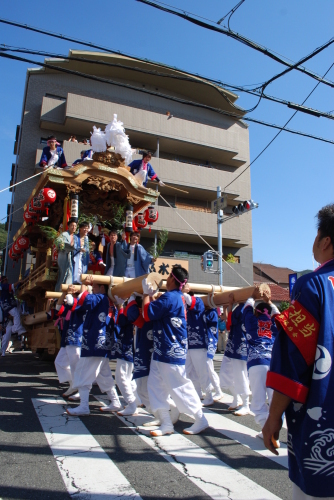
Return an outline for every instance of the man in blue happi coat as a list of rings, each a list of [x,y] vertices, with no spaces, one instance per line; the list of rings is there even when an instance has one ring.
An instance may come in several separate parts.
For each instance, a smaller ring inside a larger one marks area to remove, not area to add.
[[[316,270],[299,278],[293,288],[291,306],[275,319],[279,329],[273,350],[271,363],[267,378],[267,386],[274,390],[268,419],[263,429],[264,442],[267,448],[277,455],[275,444],[282,426],[282,416],[285,411],[288,430],[289,476],[293,483],[293,500],[320,499],[334,500],[334,413],[333,409],[334,379],[333,361],[334,353],[334,203],[321,209],[317,215],[318,223],[318,230],[313,247],[314,258],[320,265]]]
[[[43,150],[40,161],[39,166],[45,168],[49,167],[58,168],[63,168],[67,167],[67,165],[63,150],[60,145],[57,141],[56,137],[52,135],[47,138],[47,146],[43,148]]]
[[[78,388],[80,399],[80,405],[75,408],[67,409],[67,413],[74,416],[89,415],[89,394],[93,383],[95,379],[101,391],[106,393],[112,401],[115,397],[115,385],[109,365],[109,359],[111,355],[111,350],[113,346],[113,339],[110,331],[107,327],[107,319],[109,310],[108,285],[101,285],[94,282],[93,276],[89,275],[81,286],[81,293],[78,297],[78,306],[83,307],[85,319],[84,319],[80,359],[77,364],[73,380],[73,387]],[[92,285],[93,293],[89,294],[87,288],[88,285]]]
[[[143,281],[143,316],[146,321],[152,321],[154,348],[148,381],[148,390],[151,408],[153,412],[158,414],[161,425],[157,430],[151,431],[151,435],[158,436],[174,433],[174,429],[170,414],[169,396],[173,399],[179,411],[195,416],[195,423],[189,428],[184,430],[184,434],[197,434],[208,427],[208,423],[203,413],[200,399],[191,380],[187,378],[185,368],[187,350],[186,304],[181,290],[188,280],[188,271],[179,265],[174,265],[170,274],[167,279],[167,292],[154,301],[150,301],[150,297],[155,293],[145,277]]]
[[[143,155],[142,160],[135,160],[130,163],[129,168],[130,166],[130,171],[136,178],[139,181],[146,187],[147,185],[148,179],[158,182],[160,186],[163,186],[164,184],[158,177],[149,161],[150,161],[152,156],[150,152],[144,152]]]

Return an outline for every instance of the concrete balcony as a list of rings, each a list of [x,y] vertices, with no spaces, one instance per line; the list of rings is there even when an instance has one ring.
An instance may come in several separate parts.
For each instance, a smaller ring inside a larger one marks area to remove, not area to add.
[[[80,152],[83,150],[91,149],[91,145],[85,145],[81,143],[76,143],[67,141],[63,141],[63,148],[66,161],[68,165],[72,165],[75,160],[80,158]],[[42,153],[43,147],[42,145],[39,145],[37,149],[36,154],[35,166],[38,167]]]
[[[196,115],[188,111],[189,118],[187,119],[176,116],[169,120],[164,114],[126,105],[94,98],[69,93],[66,102],[44,96],[42,105],[40,123],[41,128],[52,130],[57,130],[71,134],[87,136],[93,125],[103,126],[110,122],[115,112],[123,122],[133,147],[146,147],[155,150],[157,137],[160,141],[160,150],[205,161],[231,166],[236,168],[246,163],[249,157],[248,142],[248,128],[241,122],[225,117],[212,120],[213,125],[196,121]],[[146,102],[144,107],[149,108]]]

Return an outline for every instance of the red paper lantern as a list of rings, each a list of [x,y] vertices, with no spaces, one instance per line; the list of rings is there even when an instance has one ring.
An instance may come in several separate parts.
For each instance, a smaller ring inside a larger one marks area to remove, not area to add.
[[[20,254],[17,254],[13,252],[13,248],[11,247],[8,253],[9,257],[13,260],[17,262],[20,257]]]
[[[36,217],[34,217],[30,214],[28,210],[26,212],[25,210],[23,217],[27,225],[34,225],[37,221]],[[35,215],[37,215],[36,213]]]
[[[139,230],[141,230],[146,227],[148,223],[145,219],[145,214],[142,212],[141,212],[137,214],[134,219],[135,224]]]
[[[26,236],[22,236],[20,237],[19,237],[15,244],[23,251],[28,249],[29,247],[29,238],[25,237]]]
[[[23,251],[23,249],[19,247],[18,243],[17,241],[13,243],[12,248],[14,253],[20,255]]]
[[[151,232],[151,227],[155,221],[156,222],[158,219],[158,212],[155,207],[155,206],[152,205],[148,207],[145,212],[145,219],[150,227],[149,228],[149,232]]]
[[[53,189],[49,188],[45,188],[40,191],[38,196],[39,196],[44,205],[48,204],[50,205],[56,201],[56,193]]]

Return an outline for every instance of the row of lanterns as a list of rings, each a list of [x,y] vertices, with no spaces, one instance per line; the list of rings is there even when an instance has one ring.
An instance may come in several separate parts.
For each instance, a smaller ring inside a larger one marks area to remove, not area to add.
[[[151,232],[151,226],[158,220],[159,214],[154,205],[150,205],[144,212],[140,212],[133,218],[133,206],[128,205],[126,212],[125,232],[129,233],[133,231],[136,232],[140,231],[149,225],[149,232]]]
[[[48,216],[48,212],[50,205],[56,201],[56,193],[53,189],[49,188],[42,188],[39,192],[31,201],[28,208],[24,213],[23,217],[27,225],[33,225],[40,220],[44,211]]]

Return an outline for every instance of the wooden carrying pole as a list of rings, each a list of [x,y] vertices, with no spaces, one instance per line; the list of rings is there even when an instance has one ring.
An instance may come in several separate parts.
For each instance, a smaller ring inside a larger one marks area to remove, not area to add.
[[[29,315],[23,317],[22,321],[25,326],[29,326],[40,323],[48,321],[47,313],[44,311],[33,314]]]
[[[227,305],[229,302],[229,296],[231,292],[233,292],[234,298],[234,302],[239,303],[244,302],[251,297],[253,292],[255,289],[254,285],[249,287],[234,289],[236,290],[230,290],[215,294],[213,297],[213,302],[217,307],[220,306]],[[212,305],[210,301],[208,296],[199,297],[203,300],[204,305],[207,307],[211,307]]]
[[[62,294],[61,292],[54,292],[46,291],[45,293],[45,297],[46,299],[53,298],[51,299],[60,298]]]

